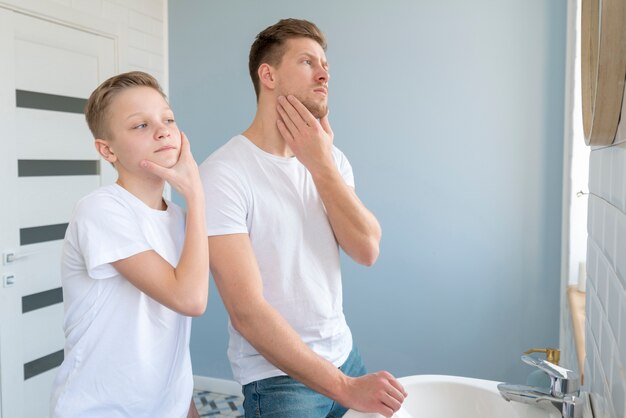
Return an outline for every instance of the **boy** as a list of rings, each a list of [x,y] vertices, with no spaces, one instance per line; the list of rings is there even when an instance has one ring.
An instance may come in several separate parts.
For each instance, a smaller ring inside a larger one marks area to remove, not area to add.
[[[173,417],[198,416],[192,398],[193,385],[189,349],[191,316],[201,315],[205,311],[208,294],[208,250],[205,234],[204,199],[197,166],[191,154],[188,140],[177,128],[173,114],[157,81],[145,72],[129,72],[109,78],[91,94],[86,107],[86,118],[99,154],[117,169],[118,178],[115,184],[99,188],[78,202],[66,233],[62,258],[62,279],[65,309],[65,356],[54,385],[51,403],[51,417],[96,417]],[[181,208],[162,198],[165,181],[175,188],[187,201],[187,219]]]

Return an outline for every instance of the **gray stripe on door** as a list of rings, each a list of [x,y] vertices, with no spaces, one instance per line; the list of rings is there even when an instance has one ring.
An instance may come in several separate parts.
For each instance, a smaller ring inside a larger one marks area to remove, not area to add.
[[[20,229],[20,245],[25,245],[56,240],[60,240],[64,238],[68,223],[63,223],[61,224],[49,225],[34,227]]]
[[[22,159],[18,161],[18,177],[49,176],[100,175],[100,160],[30,160]]]
[[[87,99],[66,96],[43,93],[23,90],[16,90],[16,103],[17,107],[26,108],[45,110],[59,111],[63,112],[83,114]]]
[[[22,313],[26,313],[35,310],[53,305],[63,302],[63,296],[62,287],[57,288],[25,296],[22,297]]]
[[[63,362],[64,356],[64,350],[61,350],[32,361],[24,364],[24,380],[25,380],[43,373],[59,366]]]

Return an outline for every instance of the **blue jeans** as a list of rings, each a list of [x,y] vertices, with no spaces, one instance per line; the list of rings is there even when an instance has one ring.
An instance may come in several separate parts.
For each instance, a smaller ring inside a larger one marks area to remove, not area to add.
[[[243,405],[246,418],[340,418],[347,412],[347,408],[320,394],[288,376],[277,376],[249,383],[243,386],[244,401]],[[351,353],[340,369],[344,374],[354,377],[361,376],[367,373],[357,348],[353,346]]]

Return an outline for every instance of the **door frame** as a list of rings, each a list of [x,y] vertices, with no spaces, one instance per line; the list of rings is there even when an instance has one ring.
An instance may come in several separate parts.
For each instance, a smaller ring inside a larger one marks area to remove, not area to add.
[[[70,27],[70,28],[105,37],[113,40],[115,44],[115,55],[116,61],[114,65],[117,72],[126,66],[125,54],[121,53],[127,49],[128,39],[126,28],[118,22],[112,21],[103,17],[94,16],[69,7],[43,0],[0,0],[0,7],[18,13],[54,23]]]
[[[74,10],[68,7],[37,0],[0,0],[0,50],[5,51],[8,57],[15,57],[13,17],[15,13],[45,21],[109,39],[113,42],[114,60],[112,64],[115,74],[124,68],[121,51],[127,50],[127,40],[126,29],[121,24]],[[15,101],[15,63],[12,58],[0,63],[0,82],[0,113],[7,122],[3,127],[4,133],[9,140],[4,144],[5,150],[0,157],[0,178],[9,178],[17,173],[16,147],[16,131],[14,121],[16,120]],[[2,376],[22,376],[22,363],[14,364],[5,360],[18,358],[22,354],[14,352],[20,344],[9,344],[5,342],[17,338],[22,338],[21,331],[13,316],[6,317],[0,316],[0,417],[13,418],[13,411],[3,410],[11,406],[2,401],[4,395],[8,397],[15,395],[23,396],[22,387],[13,389],[9,383]],[[18,217],[17,198],[5,199],[0,208],[0,254],[8,249],[19,250],[19,232],[13,223]],[[20,312],[19,301],[12,292],[12,288],[6,288],[0,282],[0,303],[3,307],[3,311]],[[4,196],[17,196],[18,191],[12,181],[9,185],[4,185]],[[100,182],[110,182],[112,173],[106,174],[102,172]],[[3,275],[10,272],[10,267],[5,267],[0,259],[0,271]]]

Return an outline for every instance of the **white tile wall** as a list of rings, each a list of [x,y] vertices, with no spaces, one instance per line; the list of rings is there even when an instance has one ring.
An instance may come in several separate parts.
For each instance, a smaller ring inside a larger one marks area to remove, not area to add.
[[[62,4],[66,6],[71,6],[72,0],[53,0],[54,2]]]
[[[102,0],[71,0],[71,7],[78,10],[92,14],[99,15],[102,13]]]
[[[621,142],[609,147],[593,149],[590,158],[587,275],[586,318],[586,343],[585,382],[584,389],[590,392],[595,418],[626,418],[626,319],[626,182],[623,177],[626,173],[626,142]],[[565,352],[572,348],[571,327],[566,325],[566,341],[563,342]]]
[[[67,21],[80,26],[90,26],[90,19],[102,18],[104,23],[98,22],[94,30],[101,32],[103,27],[111,27],[111,23],[117,25],[119,61],[118,66],[119,72],[138,70],[146,71],[155,76],[167,92],[167,0],[12,0],[0,0],[0,2],[15,6],[20,9],[27,9],[43,16],[50,16],[56,20]]]
[[[128,24],[129,16],[129,10],[126,6],[110,1],[105,0],[103,3],[102,16],[110,20],[116,21],[125,26],[129,25]]]
[[[159,39],[161,39],[163,35],[163,18],[158,19],[147,15],[142,13],[135,10],[129,10],[129,26],[139,31],[147,34]]]

